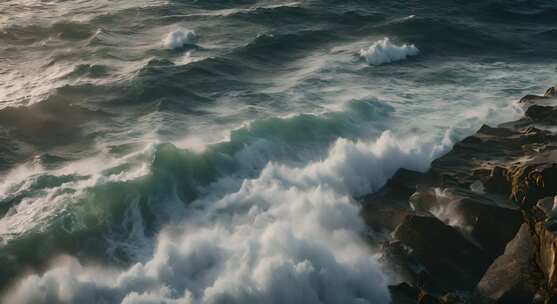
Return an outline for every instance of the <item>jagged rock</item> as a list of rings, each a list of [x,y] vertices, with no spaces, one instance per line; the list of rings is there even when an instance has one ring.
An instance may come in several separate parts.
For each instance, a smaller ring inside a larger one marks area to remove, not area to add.
[[[491,171],[489,175],[483,180],[483,184],[486,190],[490,192],[505,195],[509,195],[511,192],[511,184],[508,178],[507,173],[507,169],[500,166],[494,166]]]
[[[531,119],[535,122],[545,124],[553,124],[557,123],[557,117],[554,116],[557,114],[557,109],[551,106],[531,105],[525,113],[525,116]]]
[[[367,225],[375,231],[380,232],[385,231],[390,233],[398,226],[403,219],[411,210],[408,199],[416,190],[416,185],[420,182],[424,182],[428,180],[429,176],[423,173],[404,169],[400,169],[380,190],[361,199],[363,206],[361,210],[361,215]]]
[[[550,88],[545,92],[544,97],[553,97],[557,96],[557,88],[555,86]]]
[[[537,203],[538,200],[548,196],[553,196],[557,194],[557,162],[554,162],[557,155],[556,151],[550,151],[548,155],[542,155],[535,159],[523,165],[515,167],[510,173],[512,186],[511,198],[525,208],[530,208]]]
[[[377,208],[362,208],[361,215],[368,226],[376,232],[381,232],[385,231],[391,233],[398,226],[403,219],[409,212],[409,210],[401,208],[388,206],[383,206],[379,205],[374,206]]]
[[[410,205],[412,209],[418,212],[429,212],[440,205],[439,204],[435,190],[435,189],[429,187],[421,186],[421,185],[417,187],[417,191],[413,194],[412,194],[408,200]]]
[[[485,251],[492,260],[502,254],[506,245],[515,235],[523,221],[521,211],[489,205],[467,198],[459,198],[449,203],[446,207],[451,209],[449,213],[453,218],[453,221],[458,220],[460,225],[469,229],[469,233],[473,238]]]
[[[414,210],[422,212],[429,212],[433,214],[442,221],[457,228],[466,236],[471,238],[484,249],[490,258],[493,259],[503,253],[505,246],[515,235],[523,221],[522,214],[519,210],[498,206],[495,202],[466,190],[452,188],[440,189],[435,189],[419,186],[418,191],[410,197],[409,202]]]
[[[417,215],[411,214],[406,217],[393,234],[395,239],[399,240],[412,249],[411,255],[426,268],[432,279],[435,286],[444,289],[471,288],[477,283],[489,265],[489,260],[483,251],[465,238],[456,229],[445,224],[438,219],[432,216]]]
[[[556,197],[552,196],[550,197],[546,197],[537,201],[536,207],[543,212],[545,217],[551,217],[553,214],[553,207],[555,203],[555,198]]]
[[[528,106],[534,104],[542,103],[554,97],[556,97],[556,87],[552,87],[547,90],[546,91],[543,96],[535,95],[527,95],[520,99],[519,104],[522,104]]]
[[[418,297],[418,304],[442,304],[442,302],[437,298],[430,294],[426,292],[422,291]]]
[[[463,302],[447,301],[445,297],[438,297],[431,294],[424,290],[418,288],[407,283],[404,282],[397,285],[388,286],[391,293],[392,299],[392,304],[443,304],[447,303],[454,304],[461,303]]]
[[[383,271],[391,277],[401,281],[410,283],[416,285],[419,279],[419,274],[416,273],[415,261],[413,261],[408,257],[409,249],[401,242],[397,240],[392,241],[387,241],[381,244],[381,254],[378,260],[384,268]]]
[[[538,243],[537,252],[537,262],[544,275],[546,287],[549,294],[554,297],[557,304],[557,235],[548,229],[543,221],[539,221],[534,224],[534,235]]]
[[[421,291],[420,289],[409,284],[405,282],[395,285],[389,286],[389,290],[391,294],[393,304],[415,304],[417,301]]]
[[[438,301],[433,303],[482,303],[483,299],[490,303],[557,303],[557,213],[553,212],[554,198],[557,193],[557,132],[553,131],[557,124],[557,87],[552,87],[542,96],[528,95],[519,102],[525,109],[525,118],[494,127],[482,126],[478,132],[456,144],[449,153],[432,162],[430,170],[425,174],[401,170],[378,192],[364,199],[363,214],[367,224],[388,227],[388,232],[397,227],[391,235],[394,241],[384,248],[390,261],[403,265],[399,270],[412,285],[411,304],[422,301]],[[476,291],[473,301],[467,297],[446,298],[437,296],[449,291],[450,295],[469,295],[472,290]]]
[[[488,269],[476,288],[477,292],[478,298],[489,303],[511,304],[516,303],[531,303],[536,293],[541,277],[540,271],[535,261],[536,251],[536,242],[532,235],[532,232],[527,224],[523,224],[515,237],[507,246],[503,255],[497,258],[492,265]]]
[[[414,171],[405,169],[399,169],[386,183],[379,191],[366,196],[361,199],[364,204],[364,209],[369,208],[375,208],[376,204],[385,205],[396,206],[404,208],[408,208],[408,199],[416,190],[416,186],[419,184],[428,182],[430,178],[429,174]]]

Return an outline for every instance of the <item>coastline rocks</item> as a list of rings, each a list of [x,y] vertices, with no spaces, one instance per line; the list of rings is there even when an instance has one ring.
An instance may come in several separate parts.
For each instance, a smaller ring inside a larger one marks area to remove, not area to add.
[[[404,282],[391,288],[394,303],[557,303],[557,214],[554,210],[557,192],[557,87],[551,87],[543,96],[527,95],[518,103],[526,108],[522,119],[492,127],[484,125],[474,134],[455,144],[452,151],[432,162],[430,171],[422,173],[401,169],[377,192],[362,198],[362,217],[373,230],[383,232],[382,260]]]
[[[557,96],[557,90],[556,86],[555,86],[546,90],[546,91],[543,96],[535,95],[527,95],[520,99],[519,104],[523,104],[523,105],[527,106],[538,103],[542,103],[547,100]]]
[[[509,173],[511,181],[511,199],[524,208],[528,209],[535,205],[539,199],[557,194],[557,151],[550,151],[546,153],[541,153],[531,160],[526,163],[512,169]]]
[[[410,256],[425,267],[435,287],[451,290],[461,288],[471,288],[479,279],[488,266],[490,261],[483,251],[460,234],[456,229],[445,224],[435,217],[427,215],[419,215],[409,214],[397,228],[393,234],[393,238],[400,241],[411,249]]]
[[[455,217],[459,225],[467,229],[474,241],[483,248],[488,256],[493,259],[503,253],[506,244],[513,239],[523,221],[521,211],[489,205],[467,198],[461,198],[454,201],[449,204],[450,210],[449,215]]]
[[[504,304],[521,303],[531,303],[537,291],[537,287],[541,281],[541,273],[535,261],[536,251],[536,243],[528,224],[523,224],[515,237],[507,246],[503,255],[497,258],[487,271],[476,288],[478,299],[483,299],[487,303],[500,303]]]

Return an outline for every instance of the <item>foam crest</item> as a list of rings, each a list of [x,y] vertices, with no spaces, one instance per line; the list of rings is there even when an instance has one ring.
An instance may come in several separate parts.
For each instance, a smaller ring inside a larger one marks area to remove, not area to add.
[[[238,189],[218,197],[207,195],[195,201],[187,207],[182,220],[164,229],[157,238],[152,256],[125,270],[84,266],[73,259],[62,261],[42,275],[32,275],[24,278],[6,299],[18,303],[75,302],[84,303],[100,302],[143,303],[157,302],[172,303],[386,303],[390,301],[386,283],[374,256],[362,238],[366,228],[359,216],[359,207],[351,197],[376,190],[400,167],[417,170],[426,170],[430,162],[440,150],[438,145],[419,143],[416,138],[398,138],[388,131],[371,143],[339,139],[333,144],[325,158],[302,167],[293,167],[268,162],[257,178],[243,180]],[[209,193],[226,192],[227,182],[222,180],[211,184]],[[141,227],[141,218],[132,207],[129,218]],[[140,232],[136,238],[144,239]]]
[[[169,33],[165,38],[162,43],[164,48],[169,49],[178,49],[184,47],[185,45],[189,45],[194,44],[198,37],[198,36],[194,31],[190,30],[176,30]]]
[[[374,43],[367,49],[360,49],[360,56],[366,60],[368,64],[373,65],[379,65],[403,60],[410,56],[415,56],[419,54],[419,49],[412,44],[403,44],[402,46],[398,46],[392,43],[388,37],[387,37]]]

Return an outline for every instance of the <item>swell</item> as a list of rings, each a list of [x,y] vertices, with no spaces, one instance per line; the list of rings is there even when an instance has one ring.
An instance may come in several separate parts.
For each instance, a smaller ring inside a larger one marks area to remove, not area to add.
[[[535,2],[523,1],[510,2],[500,1],[495,1],[485,5],[483,9],[484,14],[482,15],[485,19],[505,23],[509,22],[516,23],[525,23],[549,25],[556,25],[557,21],[555,17],[557,14],[557,5],[551,1],[539,1]]]
[[[59,21],[52,24],[44,26],[40,25],[13,25],[3,28],[0,32],[0,41],[2,41],[6,44],[28,44],[46,39],[47,38],[54,37],[62,40],[75,41],[88,39],[94,36],[96,31],[96,27],[88,23],[84,23],[65,21]]]
[[[86,128],[87,124],[94,123],[106,123],[111,114],[98,109],[92,109],[82,106],[73,103],[72,93],[69,88],[64,88],[52,93],[45,101],[28,106],[13,107],[13,106],[6,107],[0,110],[0,131],[2,135],[0,139],[1,144],[0,153],[1,164],[0,172],[5,171],[26,160],[39,152],[45,153],[54,148],[62,146],[74,146],[81,145],[81,150],[90,148],[89,138],[94,132],[94,128]],[[73,151],[70,147],[67,151]]]

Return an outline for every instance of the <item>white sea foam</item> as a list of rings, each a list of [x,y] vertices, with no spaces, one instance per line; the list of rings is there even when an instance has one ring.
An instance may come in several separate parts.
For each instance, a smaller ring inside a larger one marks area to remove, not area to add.
[[[366,227],[358,216],[359,209],[351,197],[378,189],[399,167],[425,171],[437,152],[444,150],[435,145],[419,143],[417,139],[398,139],[387,131],[372,143],[356,142],[340,139],[332,146],[326,158],[299,168],[272,163],[268,163],[257,178],[244,180],[238,189],[222,196],[208,195],[189,205],[175,205],[184,216],[182,221],[163,230],[157,238],[152,256],[126,270],[84,266],[72,258],[60,262],[42,275],[31,275],[22,280],[4,300],[16,303],[44,303],[48,302],[89,303],[103,301],[111,303],[361,303],[386,303],[390,301],[385,279],[381,273],[373,255],[361,237]],[[215,189],[226,187],[227,183],[222,180],[210,186]],[[133,221],[140,221],[132,209],[128,218]],[[143,235],[138,232],[133,235],[143,243]]]
[[[168,34],[165,38],[162,43],[164,48],[171,49],[176,49],[184,47],[186,45],[193,44],[197,40],[198,36],[194,31],[190,30],[174,30]]]
[[[412,44],[403,44],[402,46],[398,46],[392,43],[388,37],[387,37],[374,43],[367,49],[360,49],[360,56],[364,58],[368,64],[373,65],[379,65],[398,61],[403,60],[410,56],[414,56],[419,54],[419,49]]]

